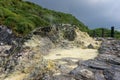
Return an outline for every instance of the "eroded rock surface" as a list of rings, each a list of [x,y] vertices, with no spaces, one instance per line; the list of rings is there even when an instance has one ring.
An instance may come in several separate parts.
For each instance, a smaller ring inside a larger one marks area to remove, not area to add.
[[[106,40],[107,42],[105,43],[104,41],[100,49],[98,50],[102,50],[102,53],[98,55],[99,56],[94,59],[81,62],[80,60],[78,63],[78,67],[71,71],[71,72],[69,73],[73,75],[75,79],[79,80],[120,80],[120,66],[119,62],[120,58],[118,55],[119,53],[119,49],[117,49],[119,45],[119,41],[117,40]],[[91,78],[87,79],[87,76],[86,75],[82,75],[84,74],[84,71],[81,75],[81,72],[79,71],[83,70],[86,69],[87,71],[91,71],[92,74],[93,72],[92,79]],[[86,78],[81,78],[81,77],[85,77]],[[114,44],[114,49],[113,47]],[[108,51],[109,53],[106,52]]]
[[[88,36],[88,34],[80,31],[75,27],[66,26],[62,26],[54,27],[56,26],[52,27],[48,27],[37,29],[27,37],[25,38],[18,38],[12,35],[10,31],[6,28],[1,27],[0,32],[2,33],[6,33],[7,37],[8,35],[10,39],[11,40],[7,41],[9,39],[0,34],[0,43],[1,41],[0,50],[0,80],[120,80],[120,54],[119,56],[120,48],[120,41],[116,40],[103,40],[103,42],[99,50],[100,54],[94,59],[92,59],[84,61],[80,59],[65,58],[61,59],[66,62],[66,65],[60,64],[58,64],[59,58],[58,61],[56,61],[46,60],[42,57],[48,55],[50,50],[56,48],[65,49],[69,50],[71,48],[79,48],[77,47],[83,48],[96,49],[98,48],[100,43]],[[73,69],[69,66],[74,65],[75,65],[75,68]],[[57,54],[58,57],[62,54]],[[3,38],[3,36],[4,37],[4,41]]]
[[[109,40],[105,39],[104,41],[103,39],[102,47],[101,45],[99,52],[100,50],[100,54],[109,54],[113,55],[120,56],[120,40],[117,40],[113,39]]]

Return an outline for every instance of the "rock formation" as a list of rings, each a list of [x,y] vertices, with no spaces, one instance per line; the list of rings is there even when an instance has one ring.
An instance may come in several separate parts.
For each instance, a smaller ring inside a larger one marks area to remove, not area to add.
[[[55,68],[54,69],[54,65],[52,61],[47,61],[43,59],[42,55],[39,51],[35,50],[35,47],[34,49],[29,47],[23,46],[24,40],[25,42],[27,38],[26,37],[24,38],[14,36],[13,34],[8,31],[10,31],[6,26],[2,26],[1,28],[0,26],[0,34],[1,32],[0,39],[1,44],[0,47],[0,64],[1,62],[0,67],[0,80],[24,80],[22,79],[28,80],[32,79],[33,80],[37,80],[38,78],[40,79],[44,78],[44,76],[52,74],[52,72]]]
[[[100,54],[96,58],[92,60],[88,60],[83,62],[79,61],[78,63],[78,67],[76,68],[72,71],[69,73],[73,75],[75,79],[80,80],[119,80],[120,78],[120,59],[118,55],[119,55],[119,41],[117,40],[112,39],[114,40],[104,40],[99,50],[100,50]],[[81,71],[86,70],[85,73]],[[113,46],[114,44],[114,48]],[[90,76],[87,76],[88,75]]]
[[[1,26],[0,29],[0,62],[0,80],[119,80],[120,78],[120,62],[119,47],[120,41],[118,40],[112,39],[114,40],[109,40],[103,39],[102,44],[100,47],[100,42],[96,41],[90,37],[87,33],[83,32],[80,31],[77,27],[68,25],[62,25],[64,26],[58,25],[54,25],[51,27],[47,27],[39,28],[30,33],[28,36],[23,38],[14,36],[14,35],[11,30],[6,27]],[[54,61],[48,60],[46,60],[42,57],[48,55],[50,50],[52,49],[61,48],[67,49],[72,48],[76,48],[78,47],[86,49],[88,48],[91,49],[98,49],[99,47],[99,53],[100,53],[95,59],[85,60],[87,61],[79,60],[77,63],[68,58],[62,59],[68,62],[68,65],[73,64],[77,64],[77,67],[72,70],[71,70],[67,67],[66,66],[61,64],[61,65]],[[62,74],[58,73],[62,71]],[[1,35],[1,34],[5,34],[3,35]]]
[[[54,45],[53,48],[56,47],[66,48],[70,47],[74,47],[89,48],[99,48],[100,42],[95,41],[94,39],[90,37],[87,33],[83,32],[80,31],[76,26],[72,26],[64,25],[65,26],[57,25],[58,26],[54,25],[51,27],[47,27],[39,28],[33,31],[32,38],[25,43],[26,45],[30,46],[29,44],[32,44],[31,46],[33,46],[33,44],[32,43],[35,43],[36,46],[40,45],[40,43],[46,43],[51,44],[48,46],[53,45]],[[47,42],[41,42],[42,40],[45,41]]]

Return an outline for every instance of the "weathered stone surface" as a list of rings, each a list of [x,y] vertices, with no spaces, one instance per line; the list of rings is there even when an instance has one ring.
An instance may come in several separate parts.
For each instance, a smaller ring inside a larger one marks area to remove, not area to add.
[[[109,69],[111,68],[111,65],[107,64],[107,63],[95,60],[89,60],[82,63],[83,66],[87,66],[87,67],[100,70]]]
[[[106,80],[120,80],[120,72],[115,70],[105,70],[104,73]]]
[[[73,76],[66,75],[57,75],[59,76],[55,76],[50,80],[77,80],[72,77]]]
[[[113,39],[111,40],[103,40],[103,42],[99,50],[100,54],[110,54],[118,56],[120,55],[120,41],[118,40]]]
[[[94,73],[94,77],[93,80],[119,80],[120,78],[120,68],[119,64],[118,64],[115,62],[116,60],[113,62],[112,60],[114,59],[111,59],[117,56],[113,56],[115,55],[112,56],[112,55],[107,57],[105,55],[103,58],[99,58],[101,54],[98,56],[99,57],[93,60],[89,60],[82,62],[79,63],[79,66],[72,71],[71,70],[71,74],[75,75],[75,77],[79,80],[79,79],[84,80],[84,78],[80,76],[82,75],[80,71],[85,69],[86,67],[86,69],[92,71],[90,72]],[[116,59],[117,59],[118,58],[119,60],[118,56]],[[102,55],[103,57],[103,54]]]
[[[68,39],[70,41],[74,41],[76,37],[76,33],[74,29],[69,29],[71,30],[67,29],[64,34],[66,35],[64,35],[65,39]]]
[[[88,47],[90,49],[94,49],[94,46],[91,44],[89,44]]]
[[[80,80],[94,80],[94,73],[88,69],[86,69],[82,67],[78,67],[76,68],[72,71],[69,73],[73,76],[74,76],[75,79]]]
[[[83,61],[84,62],[79,61],[78,63],[78,67],[76,68],[74,68],[76,69],[72,71],[72,74],[76,74],[74,73],[80,74],[80,72],[78,72],[78,70],[86,68],[92,72],[94,73],[94,79],[92,80],[120,80],[120,57],[118,56],[120,52],[119,53],[120,47],[120,41],[112,39],[108,40],[103,40],[103,42],[101,48],[99,49],[100,53],[95,59],[91,60]],[[80,77],[82,76],[78,77],[82,79],[80,80],[84,80],[85,79]],[[79,76],[78,74],[77,77]]]
[[[100,56],[96,58],[97,60],[106,62],[117,65],[120,65],[120,58],[114,55],[104,54],[100,54],[102,55],[98,55]]]
[[[103,71],[101,70],[96,70],[95,73],[95,80],[106,80],[103,74]]]
[[[89,44],[85,45],[87,43],[82,40],[80,40],[81,38],[83,39],[88,35],[82,36],[84,35],[80,35],[80,33],[83,34],[83,33],[78,31],[78,32],[73,29],[76,29],[68,26],[66,27],[49,27],[38,29],[38,31],[34,32],[26,39],[29,39],[33,40],[34,44],[27,46],[22,47],[22,44],[20,38],[15,38],[10,31],[10,30],[5,27],[0,27],[0,33],[6,33],[3,35],[0,34],[0,55],[3,55],[1,56],[0,57],[0,78],[2,74],[6,74],[6,73],[11,75],[17,71],[21,72],[22,73],[28,74],[24,80],[120,80],[120,41],[112,39],[107,40],[103,39],[103,42],[99,50],[100,53],[97,58],[93,59],[94,60],[80,61],[78,62],[78,66],[73,70],[69,73],[69,71],[67,67],[63,65],[59,65],[57,69],[62,74],[58,75],[53,75],[54,73],[53,68],[55,69],[54,64],[50,62],[43,59],[41,55],[41,53],[45,54],[45,53],[49,52],[50,49],[56,47],[64,48],[72,47],[75,45],[79,45],[85,46],[88,48],[94,48],[94,46],[93,44]],[[70,64],[76,64],[73,62],[69,60],[71,59],[65,59],[63,60],[67,62]],[[9,47],[11,48],[3,48],[6,44],[11,46]],[[80,36],[78,37],[76,41],[76,36]],[[28,40],[28,42],[31,42],[32,41]],[[33,37],[33,33],[34,35],[36,37]],[[67,74],[68,75],[63,75],[63,74]]]
[[[1,46],[3,44],[9,44],[10,45],[14,43],[12,42],[16,40],[16,39],[12,32],[13,31],[5,26],[0,25],[0,42]]]

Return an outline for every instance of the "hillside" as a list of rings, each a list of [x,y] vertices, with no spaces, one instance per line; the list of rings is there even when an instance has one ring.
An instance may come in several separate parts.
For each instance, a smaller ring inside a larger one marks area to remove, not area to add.
[[[12,29],[15,34],[19,36],[28,34],[31,31],[37,27],[42,27],[49,26],[53,24],[62,24],[64,23],[69,24],[76,25],[81,29],[79,30],[85,31],[89,30],[88,29],[85,25],[73,16],[71,14],[67,14],[46,9],[47,8],[42,8],[42,7],[30,2],[19,0],[0,0],[0,25],[5,25]]]

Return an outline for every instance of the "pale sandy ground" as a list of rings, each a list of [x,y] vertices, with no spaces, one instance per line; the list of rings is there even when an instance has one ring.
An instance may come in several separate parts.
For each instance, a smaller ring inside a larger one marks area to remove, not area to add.
[[[48,60],[52,60],[57,61],[58,64],[63,65],[65,65],[68,69],[69,67],[68,72],[69,72],[78,66],[77,62],[80,60],[82,61],[86,60],[93,59],[96,57],[97,57],[98,53],[98,50],[96,49],[86,49],[76,48],[73,48],[69,49],[53,49],[51,50],[49,55],[43,57]],[[71,61],[75,63],[74,64],[70,64],[69,66],[69,62],[71,62]],[[59,72],[54,75],[58,75],[62,73],[60,72]],[[63,59],[69,59],[67,61]]]
[[[6,80],[23,80],[25,76],[29,75],[28,74],[20,73],[15,73],[14,75],[7,77],[9,78],[3,79]]]
[[[91,59],[95,58],[98,54],[98,50],[96,49],[86,49],[76,48],[73,48],[69,49],[53,49],[51,50],[49,55],[43,57],[46,59],[55,60],[56,59],[69,58],[75,58],[85,60]]]

